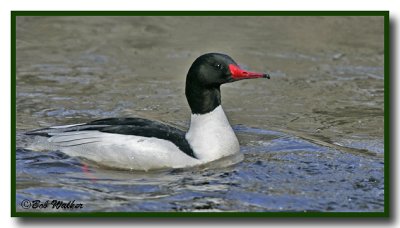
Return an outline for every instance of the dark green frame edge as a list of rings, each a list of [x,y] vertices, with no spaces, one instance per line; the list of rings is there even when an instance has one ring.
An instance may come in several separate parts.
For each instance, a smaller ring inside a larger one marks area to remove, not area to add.
[[[242,217],[339,217],[343,218],[347,217],[351,218],[362,217],[390,217],[390,127],[390,90],[390,34],[389,11],[11,11],[11,216],[14,217]],[[16,17],[18,16],[383,16],[384,18],[384,211],[382,212],[17,212],[16,209]]]

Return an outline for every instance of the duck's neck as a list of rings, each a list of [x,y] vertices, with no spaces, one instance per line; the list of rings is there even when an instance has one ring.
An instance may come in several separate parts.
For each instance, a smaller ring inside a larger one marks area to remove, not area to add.
[[[210,161],[218,159],[222,157],[238,153],[239,151],[239,144],[235,134],[220,104],[218,106],[208,113],[202,114],[191,114],[191,121],[189,130],[186,135],[187,140],[191,146],[197,158],[203,161]]]
[[[210,86],[206,87],[201,85],[201,84],[192,79],[193,80],[187,80],[186,83],[185,94],[192,112],[192,114],[204,114],[209,113],[214,110],[221,105],[220,85]]]

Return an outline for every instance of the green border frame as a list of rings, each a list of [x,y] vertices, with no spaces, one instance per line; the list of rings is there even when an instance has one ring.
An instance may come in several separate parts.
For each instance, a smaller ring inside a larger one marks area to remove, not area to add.
[[[360,217],[390,217],[390,141],[390,99],[390,36],[389,11],[11,11],[11,216],[14,217],[211,217],[317,217],[349,217],[353,218]],[[382,212],[17,212],[16,209],[16,17],[19,16],[383,16],[384,18],[384,211]]]

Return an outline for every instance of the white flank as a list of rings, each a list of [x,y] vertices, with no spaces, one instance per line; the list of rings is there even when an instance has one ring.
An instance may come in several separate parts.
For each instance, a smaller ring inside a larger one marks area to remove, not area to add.
[[[49,127],[52,129],[61,129],[71,127],[83,125],[86,123],[77,123],[79,124],[64,125],[59,126],[55,126]]]
[[[54,133],[52,137],[46,139],[46,143],[41,142],[41,146],[47,144],[47,147],[41,149],[54,150],[59,150],[71,156],[82,157],[96,162],[104,166],[135,170],[149,170],[167,168],[180,168],[197,165],[201,163],[199,160],[191,157],[182,152],[176,145],[169,141],[151,137],[145,137],[130,135],[126,135],[98,132],[100,131],[81,131],[77,132]]]

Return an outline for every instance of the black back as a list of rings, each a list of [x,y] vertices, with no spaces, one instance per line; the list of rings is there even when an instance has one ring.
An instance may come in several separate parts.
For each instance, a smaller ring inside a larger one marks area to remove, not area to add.
[[[51,137],[55,133],[79,131],[98,131],[106,133],[141,136],[146,137],[153,137],[170,141],[176,145],[179,149],[191,157],[196,158],[194,153],[189,144],[185,138],[185,132],[181,130],[171,126],[158,122],[140,118],[108,118],[94,121],[81,125],[73,126],[65,128],[46,128],[32,131],[25,133],[29,135],[38,135],[47,137]]]

